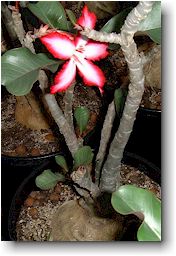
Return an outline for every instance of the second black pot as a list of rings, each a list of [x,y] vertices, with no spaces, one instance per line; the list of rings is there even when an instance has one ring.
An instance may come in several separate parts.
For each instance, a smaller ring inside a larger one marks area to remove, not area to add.
[[[127,151],[132,152],[145,158],[160,168],[161,166],[161,112],[162,111],[143,108],[139,108],[138,112],[137,113],[136,119],[134,123],[133,130],[130,136],[129,140],[125,149]]]
[[[24,179],[32,174],[35,175],[42,170],[46,169],[50,166],[54,165],[55,163],[55,156],[59,154],[64,154],[61,152],[55,152],[57,153],[53,153],[46,155],[34,157],[13,157],[1,155],[1,210],[2,216],[1,220],[2,226],[2,235],[1,233],[2,240],[9,240],[8,229],[7,227],[8,215],[12,199],[16,191],[20,185],[24,180]]]

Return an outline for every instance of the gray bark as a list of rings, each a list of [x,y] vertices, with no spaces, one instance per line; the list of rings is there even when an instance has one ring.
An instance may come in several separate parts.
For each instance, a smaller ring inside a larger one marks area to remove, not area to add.
[[[74,132],[74,130],[72,130],[64,116],[56,100],[54,95],[50,94],[45,94],[47,95],[44,95],[46,101],[52,116],[58,126],[61,133],[64,137],[67,145],[72,155],[73,157],[74,155],[78,149],[78,144],[76,136]]]
[[[84,196],[86,198],[91,202],[93,197],[94,198],[99,197],[100,191],[98,187],[95,183],[92,182],[91,173],[92,166],[80,166],[77,170],[72,172],[71,177],[74,182],[80,186],[80,188],[77,188],[75,187],[80,195]],[[87,190],[84,190],[85,189]]]
[[[95,183],[98,184],[99,184],[100,174],[106,151],[107,147],[107,145],[109,141],[111,134],[111,132],[115,116],[115,105],[113,100],[112,102],[109,106],[107,111],[105,119],[101,133],[101,137],[99,149],[98,153],[96,157],[95,177]]]
[[[140,2],[137,7],[133,9],[131,13],[129,14],[121,31],[121,46],[126,60],[129,68],[130,77],[130,81],[129,90],[120,124],[119,128],[111,144],[108,157],[103,167],[102,174],[101,182],[100,186],[102,191],[106,191],[111,192],[115,191],[120,185],[120,176],[121,162],[123,155],[124,150],[130,136],[136,116],[136,114],[140,104],[144,90],[144,84],[143,65],[133,38],[134,34],[137,30],[140,21],[144,19],[151,10],[152,8],[152,2]]]
[[[65,93],[64,100],[65,107],[64,112],[65,117],[71,128],[74,130],[73,121],[73,114],[72,110],[73,104],[73,99],[74,93],[75,81],[66,91]]]
[[[143,93],[144,89],[144,84],[143,65],[133,38],[138,29],[138,26],[143,19],[145,19],[152,8],[153,2],[148,2],[142,1],[131,11],[127,17],[123,26],[120,34],[110,33],[112,34],[98,32],[93,30],[91,31],[87,29],[81,32],[84,35],[95,40],[103,42],[118,43],[121,45],[123,52],[129,68],[130,77],[130,81],[129,90],[119,128],[111,144],[108,157],[103,167],[100,186],[101,190],[111,192],[115,191],[120,184],[120,176],[121,162],[123,155],[124,149],[127,143],[132,130],[137,111],[142,98]]]
[[[21,15],[18,10],[12,10],[12,17],[14,24],[14,28],[20,42],[23,47],[25,46],[24,44],[24,40],[26,32],[25,32],[21,18]]]
[[[2,1],[1,5],[1,9],[2,19],[6,28],[11,39],[13,41],[17,40],[17,38],[18,38],[16,33],[14,29],[14,23],[12,17],[11,11],[10,11],[4,1],[3,3]]]
[[[48,94],[44,95],[44,100],[45,99],[52,116],[57,124],[61,133],[63,134],[67,145],[73,157],[78,148],[78,144],[76,136],[74,132],[74,129],[71,128],[65,118],[60,107],[59,107],[54,95],[53,95]],[[33,40],[30,35],[29,33],[25,34],[21,18],[21,14],[17,11],[12,11],[12,17],[14,22],[15,28],[15,30],[22,45],[26,47],[32,51],[35,54],[35,50],[33,44]],[[40,87],[43,93],[45,93],[44,92],[48,85],[48,80],[46,74],[42,69],[41,71],[40,69],[39,76]]]
[[[14,29],[22,46],[27,48],[31,50],[32,53],[35,53],[35,49],[33,44],[33,40],[29,33],[27,33],[25,32],[21,18],[21,13],[20,15],[19,10],[14,9],[14,6],[12,9],[12,17],[14,25]]]

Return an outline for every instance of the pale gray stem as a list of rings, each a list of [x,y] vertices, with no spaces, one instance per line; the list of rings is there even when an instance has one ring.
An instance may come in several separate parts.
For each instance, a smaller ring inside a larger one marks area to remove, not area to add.
[[[64,112],[65,117],[71,128],[74,130],[73,121],[73,111],[72,113],[73,101],[74,91],[75,85],[76,83],[74,82],[66,91],[65,93],[64,100],[65,107]]]
[[[14,28],[18,37],[19,40],[22,46],[27,48],[31,50],[32,53],[35,53],[34,45],[33,44],[33,40],[30,35],[30,34],[25,32],[21,18],[21,15],[18,10],[13,10],[12,8],[12,17],[14,24]]]
[[[12,17],[14,24],[14,28],[20,42],[23,47],[24,47],[24,40],[26,32],[25,31],[23,27],[23,24],[21,18],[21,13],[20,15],[19,11],[16,11],[12,10]]]
[[[95,177],[95,183],[99,185],[100,173],[104,159],[107,147],[107,145],[109,141],[111,134],[111,132],[115,116],[115,106],[114,101],[112,101],[108,108],[106,115],[101,133],[101,137],[99,149],[98,153],[96,157]]]
[[[74,129],[71,128],[64,116],[62,111],[58,105],[54,95],[48,94],[44,95],[45,99],[52,116],[57,124],[61,133],[64,137],[67,145],[73,157],[78,148],[78,144],[76,136],[74,132]],[[33,44],[33,40],[30,35],[29,33],[25,34],[21,18],[21,14],[17,11],[12,11],[12,17],[15,25],[15,29],[21,43],[24,46],[31,50],[31,52],[35,53],[35,50]],[[45,93],[44,92],[48,85],[48,80],[46,74],[43,70],[39,70],[39,77],[40,87],[43,93]]]
[[[45,93],[45,89],[48,88],[48,78],[44,70],[40,70],[39,73],[38,79],[39,83],[39,86],[43,94]]]
[[[47,95],[44,95],[46,101],[52,116],[58,126],[61,133],[64,137],[67,145],[73,157],[74,155],[78,149],[78,144],[76,136],[74,132],[74,130],[72,130],[64,116],[62,111],[58,105],[54,95],[50,94],[45,94]]]
[[[130,81],[129,90],[120,124],[119,128],[111,144],[108,157],[103,167],[100,187],[102,191],[106,191],[111,192],[115,191],[120,184],[120,176],[121,162],[123,155],[124,149],[127,143],[132,130],[136,115],[138,109],[141,101],[144,89],[144,84],[143,65],[133,38],[134,34],[137,30],[139,24],[147,15],[151,11],[153,3],[151,2],[140,2],[136,8],[134,8],[128,16],[123,27],[121,31],[121,46],[126,60],[129,68],[130,77]]]
[[[1,2],[1,9],[2,19],[6,28],[11,39],[13,41],[17,40],[17,38],[18,38],[16,33],[14,29],[14,23],[12,17],[11,11],[10,11],[5,3],[6,2]]]
[[[102,42],[113,43],[120,44],[121,40],[120,34],[112,33],[103,32],[99,32],[95,30],[92,30],[88,28],[85,28],[84,30],[80,32],[83,35],[87,36],[87,37],[96,41]]]
[[[30,34],[31,33],[26,33],[23,43],[24,42],[23,46],[24,44],[24,48],[25,47],[31,50],[32,53],[35,53],[35,49],[33,44],[33,40]]]
[[[100,192],[99,188],[98,187],[95,183],[92,182],[91,173],[91,166],[89,169],[89,166],[80,166],[76,171],[72,172],[71,177],[74,182],[80,186],[79,191],[77,192],[81,193],[82,196],[86,196],[88,198],[90,197],[95,198],[99,196]],[[85,188],[81,190],[81,188]],[[86,189],[87,191],[83,190]],[[89,192],[89,193],[87,192],[88,190]]]

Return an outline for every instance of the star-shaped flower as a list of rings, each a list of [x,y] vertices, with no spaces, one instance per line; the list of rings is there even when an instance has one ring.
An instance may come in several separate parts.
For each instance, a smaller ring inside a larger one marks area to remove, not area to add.
[[[95,42],[84,37],[79,34],[75,37],[71,34],[66,32],[58,31],[51,31],[45,35],[40,37],[41,42],[45,45],[49,52],[56,58],[64,60],[68,60],[63,66],[61,70],[57,73],[54,79],[54,83],[51,87],[51,93],[61,92],[67,90],[71,85],[75,79],[76,75],[77,68],[80,75],[81,75],[85,84],[89,86],[97,86],[102,94],[103,90],[103,87],[105,83],[105,77],[103,71],[99,67],[92,63],[92,61],[96,61],[104,58],[108,55],[107,48],[108,45],[105,43]],[[81,17],[77,21],[77,25],[78,25],[84,28],[85,27],[92,29],[95,27],[96,17],[94,13],[89,12],[87,6],[84,6]]]

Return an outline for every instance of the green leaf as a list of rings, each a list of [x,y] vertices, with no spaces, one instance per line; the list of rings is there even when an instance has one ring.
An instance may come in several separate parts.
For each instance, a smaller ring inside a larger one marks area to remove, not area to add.
[[[61,182],[65,181],[65,176],[62,174],[58,172],[53,173],[57,176],[57,180],[59,181],[63,181]]]
[[[54,174],[49,168],[48,170],[44,170],[39,176],[37,176],[35,180],[36,186],[43,190],[46,190],[51,189],[55,187],[58,181],[64,181],[64,179],[65,179],[63,175],[59,174],[58,176],[58,174]]]
[[[73,25],[77,24],[76,23],[76,19],[77,20],[75,15],[71,10],[67,9],[66,8],[66,12],[68,16],[68,17]]]
[[[53,73],[55,73],[60,65],[64,63],[64,61],[62,60],[50,59],[47,55],[43,53],[41,53],[37,54],[38,57],[43,64],[47,66],[43,67],[44,68],[49,70]]]
[[[66,172],[68,172],[69,168],[68,169],[67,163],[65,159],[62,155],[57,155],[59,156],[55,156],[55,160],[58,165],[62,167],[65,171]]]
[[[52,28],[61,29],[59,30],[64,30],[68,31],[69,29],[65,11],[62,5],[59,1],[38,1],[38,2],[34,4],[30,3],[28,6],[28,7],[32,13],[40,19],[43,23],[47,24]]]
[[[116,191],[112,195],[111,202],[114,209],[121,214],[125,215],[128,214],[134,214],[144,220],[138,230],[137,235],[139,241],[161,241],[161,202],[153,193],[148,190],[136,187],[132,185],[123,185]]]
[[[114,96],[114,100],[117,114],[120,116],[123,110],[127,94],[127,91],[122,88],[119,88],[115,90]]]
[[[145,19],[141,22],[139,26],[138,31],[145,31],[153,29],[160,28],[161,26],[161,2],[159,1],[157,2],[155,2],[153,6],[151,11],[146,18],[147,19]]]
[[[158,28],[154,29],[146,31],[147,35],[155,42],[159,44],[161,44],[161,28]]]
[[[78,149],[74,156],[74,167],[76,168],[80,166],[83,166],[88,165],[92,162],[94,154],[92,153],[92,149],[88,146],[83,146],[82,148]]]
[[[90,115],[89,111],[86,107],[80,106],[82,107],[77,107],[74,112],[74,116],[76,120],[78,126],[79,126],[80,131],[81,135],[82,133],[86,128],[89,120]]]
[[[29,49],[25,48],[16,48],[18,49],[13,49],[8,51],[2,56],[1,61],[1,72],[2,76],[1,78],[1,82],[6,88],[9,92],[17,96],[20,96],[25,95],[29,93],[34,83],[38,80],[38,76],[39,70],[44,68],[53,69],[53,65],[57,65],[58,66],[61,62],[58,61],[53,59],[53,60],[48,58],[45,54],[41,53],[37,54],[33,54]]]
[[[131,10],[133,8],[126,8],[126,9],[122,11],[113,17],[102,27],[100,31],[107,32],[109,33],[114,32],[119,33],[121,28],[124,23],[124,21],[126,18],[128,14]]]

